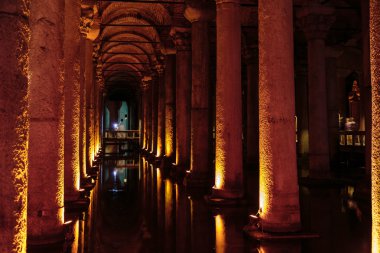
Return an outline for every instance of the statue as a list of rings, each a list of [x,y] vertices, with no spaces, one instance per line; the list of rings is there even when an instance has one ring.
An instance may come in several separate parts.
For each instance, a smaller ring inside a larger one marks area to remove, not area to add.
[[[354,123],[351,130],[358,130],[360,119],[360,90],[358,85],[357,80],[354,80],[352,87],[352,89],[348,96],[349,106],[349,118],[351,118],[350,121]]]

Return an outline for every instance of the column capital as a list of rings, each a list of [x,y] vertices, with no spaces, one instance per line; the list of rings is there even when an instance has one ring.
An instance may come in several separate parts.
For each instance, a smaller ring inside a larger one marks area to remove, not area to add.
[[[335,21],[335,12],[334,8],[325,6],[306,6],[301,9],[296,13],[297,19],[297,23],[305,33],[307,40],[318,39],[325,39],[331,26],[332,26]]]
[[[141,80],[141,84],[142,90],[147,90],[150,86],[152,82],[153,78],[152,76],[144,76]]]
[[[80,27],[79,29],[82,36],[93,41],[98,37],[100,30],[100,17],[98,17],[98,14],[97,9],[95,5],[88,5],[82,4],[81,8]]]
[[[192,23],[200,21],[209,21],[215,19],[215,14],[216,16],[215,10],[209,6],[195,5],[191,5],[187,4],[184,13],[184,17],[190,22]]]
[[[182,51],[190,51],[191,49],[191,30],[190,28],[180,27],[172,27],[170,31],[170,35],[173,40],[174,43],[177,50]]]
[[[156,63],[155,68],[159,76],[163,76],[161,75],[163,74],[165,69],[165,65],[161,64],[157,64]]]

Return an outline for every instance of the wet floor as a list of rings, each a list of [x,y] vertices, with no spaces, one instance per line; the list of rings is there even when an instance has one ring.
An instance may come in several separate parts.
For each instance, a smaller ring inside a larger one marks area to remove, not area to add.
[[[239,207],[219,207],[211,205],[205,201],[203,194],[198,192],[187,192],[181,182],[175,182],[165,175],[164,170],[155,167],[141,156],[137,166],[126,167],[130,162],[119,160],[105,161],[102,170],[98,205],[94,211],[97,218],[94,234],[94,247],[92,252],[99,253],[145,252],[188,253],[216,252],[220,253],[239,252],[334,252],[361,253],[370,252],[370,203],[367,195],[359,192],[360,184],[354,180],[347,181],[341,180],[325,183],[315,183],[305,182],[300,188],[301,213],[303,230],[318,235],[318,238],[303,240],[257,241],[247,236],[243,231],[244,226],[248,224],[248,216],[257,209],[257,182],[254,172],[247,171],[246,194],[247,204]]]

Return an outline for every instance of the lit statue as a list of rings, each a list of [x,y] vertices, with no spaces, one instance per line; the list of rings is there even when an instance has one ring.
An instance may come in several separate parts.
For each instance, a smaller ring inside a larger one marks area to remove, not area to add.
[[[350,92],[348,96],[349,104],[349,114],[350,118],[352,118],[355,123],[355,130],[357,130],[359,126],[360,114],[360,90],[358,85],[357,80],[354,80],[352,87],[352,91]]]

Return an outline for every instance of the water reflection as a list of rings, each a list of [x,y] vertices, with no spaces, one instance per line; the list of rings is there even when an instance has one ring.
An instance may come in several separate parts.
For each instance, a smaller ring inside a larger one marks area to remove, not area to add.
[[[104,164],[101,181],[102,185],[99,204],[91,207],[96,215],[78,222],[78,230],[86,229],[84,238],[78,240],[78,252],[105,253],[129,252],[202,253],[215,252],[219,253],[254,252],[276,253],[281,252],[297,253],[302,252],[370,252],[370,213],[364,202],[356,198],[355,186],[316,187],[308,187],[304,186],[300,188],[302,216],[302,222],[304,230],[317,233],[320,237],[316,239],[306,240],[256,241],[246,236],[243,231],[243,227],[248,223],[248,214],[257,207],[250,200],[246,206],[234,207],[215,207],[206,202],[202,193],[187,192],[185,188],[180,181],[174,181],[164,173],[164,169],[142,157],[133,162],[108,161]],[[90,227],[95,230],[93,236],[97,241],[92,248],[83,246],[87,242],[82,242],[91,233]],[[256,196],[258,192],[251,192],[258,187],[248,187],[247,196]],[[128,168],[127,164],[139,164]]]

